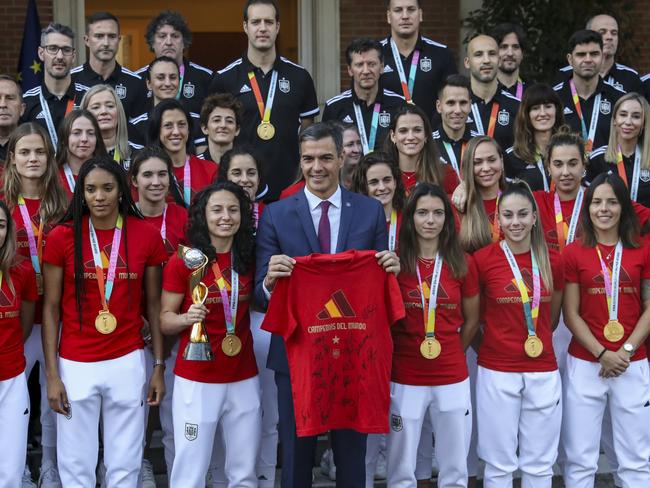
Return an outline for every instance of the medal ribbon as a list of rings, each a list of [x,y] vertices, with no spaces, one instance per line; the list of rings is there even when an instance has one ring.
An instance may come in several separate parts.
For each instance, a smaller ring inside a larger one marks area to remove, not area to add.
[[[67,162],[63,166],[64,174],[69,188],[72,194],[74,192],[76,184],[71,168]]]
[[[499,104],[493,101],[490,115],[487,134],[489,137],[493,137],[495,129],[498,110],[499,110]],[[477,103],[472,103],[472,114],[473,114],[477,131],[480,135],[486,135],[482,121],[480,112]]]
[[[568,234],[565,230],[565,225],[560,202],[557,192],[554,195],[554,205],[556,228],[560,251],[563,251],[564,247],[574,241],[580,212],[582,207],[582,203],[584,195],[584,188],[580,186],[575,200],[570,223],[568,227]]]
[[[103,310],[108,311],[108,304],[112,294],[116,271],[117,259],[119,252],[123,223],[122,215],[118,215],[113,235],[108,271],[106,278],[106,282],[104,282],[104,275],[102,259],[97,236],[93,226],[91,218],[89,218],[89,233],[92,253],[95,266],[97,282],[99,287]]]
[[[24,199],[22,195],[18,195],[18,203],[20,212],[27,235],[32,265],[37,277],[41,275],[42,244],[43,242],[43,220],[40,219],[38,231],[38,238],[35,237],[32,222]]]
[[[460,169],[458,163],[452,144],[448,142],[443,142],[443,144],[447,153],[449,157],[450,163],[455,171],[458,175],[460,178]]]
[[[226,325],[227,334],[231,335],[235,333],[235,327],[238,303],[239,283],[239,277],[234,268],[234,257],[231,253],[231,301],[228,297],[228,286],[221,270],[216,260],[213,264],[212,268],[215,278],[215,282],[219,289],[222,300]]]
[[[390,43],[393,57],[400,80],[403,93],[407,103],[412,103],[412,98],[411,94],[413,93],[414,83],[417,72],[417,67],[420,55],[418,48],[414,51],[411,63],[408,82],[407,82],[404,69],[399,51],[396,44],[391,37]]]
[[[494,218],[493,219],[491,232],[492,234],[492,242],[498,242],[500,237],[500,225],[498,219],[498,213],[499,199],[502,192],[499,190],[496,201]]]
[[[619,291],[620,271],[623,248],[622,243],[619,239],[615,249],[611,274],[602,256],[602,254],[597,244],[596,247],[597,254],[600,262],[605,288],[609,318],[610,321],[618,321],[618,305]]]
[[[377,130],[379,114],[381,107],[380,103],[376,102],[374,105],[371,123],[370,137],[368,139],[361,108],[358,104],[354,103],[353,104],[355,116],[364,154],[365,155],[373,151],[375,145]]]
[[[56,149],[58,141],[58,137],[51,113],[50,108],[46,101],[41,90],[39,93],[39,100],[45,120],[48,132],[50,136],[51,141],[55,149]],[[72,111],[74,107],[74,99],[69,99],[66,105],[65,116]]]
[[[113,160],[117,163],[119,164],[121,161],[121,156],[119,152],[119,150],[117,146],[115,146],[114,151]]]
[[[254,228],[256,229],[258,228],[259,216],[259,203],[255,202],[253,204],[253,214]]]
[[[254,71],[247,72],[259,110],[262,122],[269,123],[270,117],[275,95],[278,76],[278,72],[274,69],[272,73],[269,90],[267,97],[266,104],[264,104],[260,88],[257,81]]]
[[[548,181],[541,154],[537,150],[536,157],[536,165],[542,176],[543,182],[544,191],[549,191],[549,186]]]
[[[630,196],[633,201],[637,201],[640,175],[641,153],[639,146],[636,147],[635,152],[634,166],[633,167],[632,183],[631,188],[628,182],[621,148],[619,144],[617,151],[617,168],[618,174],[630,190]]]
[[[595,132],[598,120],[601,97],[600,92],[595,98],[589,130],[587,133],[587,130],[579,98],[573,79],[569,80],[569,84],[573,102],[580,121],[583,140],[585,141],[587,154],[591,152],[595,135]]]
[[[388,251],[395,251],[396,246],[397,228],[397,212],[394,208],[391,212],[389,230]]]
[[[521,296],[528,333],[529,336],[535,336],[541,298],[541,289],[540,274],[537,261],[534,253],[531,248],[531,257],[533,277],[533,292],[532,307],[528,291],[521,274],[521,272],[515,258],[506,241],[504,240],[501,245],[509,265],[514,276],[514,280]]]
[[[516,97],[520,100],[522,99],[523,93],[523,83],[520,77],[519,77],[517,82],[516,93]]]
[[[184,166],[183,187],[183,198],[186,205],[189,206],[191,202],[191,177],[190,158],[187,154]]]
[[[185,67],[184,62],[179,68],[179,86],[178,91],[175,98],[178,100],[181,96],[183,89],[184,78],[185,72]]]
[[[165,204],[162,217],[162,223],[160,232],[161,238],[164,240],[162,241],[166,240],[166,220],[167,208],[168,208],[167,204]]]
[[[423,314],[426,338],[431,338],[435,337],[435,326],[437,302],[437,297],[443,261],[439,253],[436,253],[434,268],[431,281],[428,300],[426,296],[425,289],[426,284],[421,277],[419,266],[416,266],[416,270],[420,291],[421,300],[423,309]]]

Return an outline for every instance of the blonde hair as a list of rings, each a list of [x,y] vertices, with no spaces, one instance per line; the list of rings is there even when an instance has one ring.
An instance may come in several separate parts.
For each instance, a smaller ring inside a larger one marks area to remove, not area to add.
[[[499,187],[502,191],[505,187],[505,170],[503,164],[503,153],[498,143],[489,136],[477,136],[470,140],[463,155],[462,160],[463,183],[467,200],[465,214],[462,219],[459,237],[460,244],[466,252],[472,253],[492,242],[491,228],[488,216],[485,211],[483,200],[477,187],[474,174],[474,155],[477,147],[483,143],[491,143],[496,149],[501,161],[502,168]]]
[[[650,123],[650,106],[644,97],[635,92],[631,92],[624,95],[615,103],[612,113],[610,125],[610,134],[607,149],[604,157],[606,162],[616,164],[618,159],[618,145],[619,147],[618,135],[615,128],[615,119],[616,115],[623,103],[627,101],[636,101],[641,105],[643,116],[643,125],[639,137],[639,141],[641,148],[641,158],[640,167],[643,169],[650,169],[650,131],[645,128],[646,123]]]
[[[116,142],[115,148],[118,150],[121,161],[129,159],[131,151],[128,139],[127,120],[123,106],[115,91],[111,86],[104,84],[92,86],[84,95],[81,102],[80,108],[87,110],[89,109],[90,99],[96,94],[107,91],[111,94],[115,102],[117,111]],[[98,136],[101,137],[101,132]]]
[[[30,135],[39,135],[44,144],[47,158],[46,169],[39,182],[40,190],[40,204],[39,215],[44,224],[51,224],[56,222],[61,218],[68,206],[68,201],[60,179],[58,167],[54,158],[54,150],[49,137],[41,126],[32,122],[28,122],[21,125],[12,132],[7,147],[7,159],[4,174],[4,198],[11,212],[17,206],[19,196],[22,192],[22,182],[15,163],[16,144],[24,137]]]

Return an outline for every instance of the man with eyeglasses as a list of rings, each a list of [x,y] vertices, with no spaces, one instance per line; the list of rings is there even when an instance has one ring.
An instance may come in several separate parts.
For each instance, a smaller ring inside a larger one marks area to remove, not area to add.
[[[47,130],[54,146],[57,146],[57,130],[65,115],[74,109],[81,101],[84,91],[73,83],[70,72],[76,57],[75,49],[73,43],[75,34],[70,27],[57,23],[50,23],[41,33],[41,40],[38,55],[44,66],[43,84],[25,92],[23,97],[26,108],[22,118],[22,122],[31,121],[39,123]]]

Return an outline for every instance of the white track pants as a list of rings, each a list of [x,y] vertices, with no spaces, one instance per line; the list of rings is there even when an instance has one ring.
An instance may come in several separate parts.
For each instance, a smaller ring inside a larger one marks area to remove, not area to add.
[[[0,457],[0,488],[16,488],[21,486],[21,481],[25,463],[29,417],[29,408],[30,404],[25,374],[21,373],[14,377],[0,382],[0,446],[2,446],[2,453]]]

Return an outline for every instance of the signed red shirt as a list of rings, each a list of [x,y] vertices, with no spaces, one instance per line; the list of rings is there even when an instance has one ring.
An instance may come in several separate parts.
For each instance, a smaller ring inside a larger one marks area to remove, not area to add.
[[[262,328],[283,337],[286,345],[292,388],[297,432],[298,436],[311,436],[333,429],[351,429],[365,433],[388,433],[389,385],[393,345],[390,330],[391,325],[404,316],[404,307],[395,275],[388,274],[378,265],[374,251],[358,251],[352,250],[337,254],[317,254],[297,258],[291,276],[276,283]]]
[[[36,292],[35,274],[29,259],[18,257],[15,264],[10,268],[9,272],[13,288],[13,292],[9,285],[9,281],[5,275],[2,276],[2,282],[0,288],[0,382],[12,378],[23,372],[26,365],[23,344],[23,333],[20,318],[21,301],[35,301],[37,297]]]
[[[435,335],[442,347],[440,356],[432,360],[424,358],[420,352],[420,345],[424,338],[425,327],[421,296],[417,275],[402,272],[397,276],[406,311],[406,317],[395,324],[392,329],[394,345],[392,373],[392,381],[403,384],[412,385],[437,386],[460,382],[468,377],[466,360],[460,337],[460,330],[464,323],[462,308],[462,299],[475,296],[479,293],[478,278],[473,258],[467,254],[467,274],[460,278],[455,278],[445,263],[442,267],[437,299]],[[434,266],[434,262],[429,263],[419,260],[420,275],[425,284],[425,293],[428,299]]]
[[[625,331],[622,341],[613,343],[605,339],[603,329],[609,318],[603,275],[599,259],[595,248],[587,247],[579,240],[567,246],[563,255],[565,264],[565,273],[567,282],[580,284],[580,301],[579,314],[587,324],[595,338],[605,347],[613,351],[618,350],[625,342],[634,329],[642,312],[641,289],[641,280],[650,278],[650,249],[647,245],[637,248],[624,248],[621,261],[619,290],[618,319]],[[596,358],[573,337],[569,347],[569,353],[580,359],[595,362]],[[611,272],[615,246],[598,245],[604,260]],[[645,344],[641,344],[631,359],[638,360],[646,357]]]

